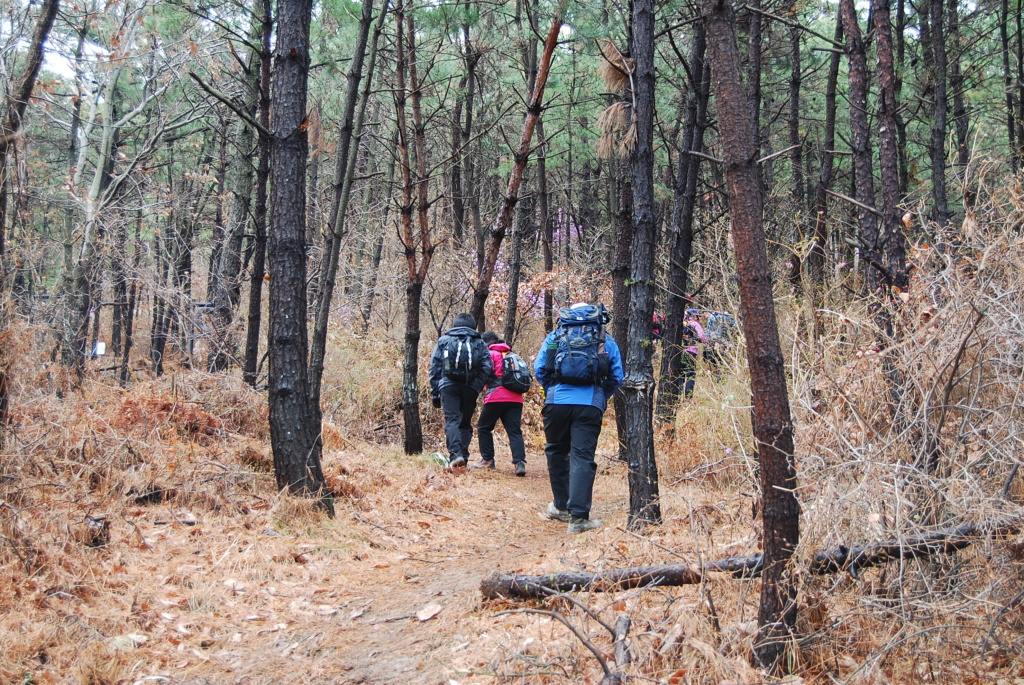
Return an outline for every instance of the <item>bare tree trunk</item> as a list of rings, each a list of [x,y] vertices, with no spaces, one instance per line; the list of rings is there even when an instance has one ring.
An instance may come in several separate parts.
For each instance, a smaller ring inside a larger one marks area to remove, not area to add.
[[[373,1],[367,0],[363,5],[356,44],[349,70],[345,109],[339,131],[338,156],[335,174],[335,191],[330,218],[332,229],[328,236],[326,252],[320,273],[316,307],[316,314],[310,356],[310,398],[319,408],[328,328],[341,246],[346,230],[346,215],[353,181],[366,106],[372,84],[377,52],[377,45],[387,11],[387,2],[383,7],[375,24],[364,88],[359,92],[371,23],[373,19]]]
[[[476,85],[476,68],[482,54],[475,46],[471,38],[469,23],[462,25],[462,55],[465,71],[460,80],[457,101],[452,122],[452,159],[451,182],[453,222],[453,238],[457,246],[461,248],[466,226],[466,196],[470,185],[467,170],[468,145],[471,139]]]
[[[551,272],[554,267],[552,246],[553,240],[553,234],[549,198],[548,175],[546,166],[547,139],[544,132],[543,119],[538,121],[537,133],[540,141],[537,153],[537,191],[539,198],[539,213],[541,248],[543,269],[547,273]],[[554,327],[554,301],[552,288],[548,287],[544,289],[543,300],[543,313],[545,332],[549,333]]]
[[[510,346],[514,344],[517,319],[518,293],[521,277],[523,235],[529,230],[533,214],[533,197],[528,197],[518,204],[515,221],[512,232],[512,248],[509,263],[509,274],[508,297],[503,338]]]
[[[59,0],[45,0],[40,8],[35,30],[20,73],[8,94],[9,102],[0,131],[0,192],[4,197],[2,206],[6,209],[7,179],[8,175],[7,170],[10,149],[23,124],[23,118],[39,72],[42,66],[44,47],[55,20],[59,7]],[[0,292],[2,292],[7,270],[5,262],[6,255],[5,236],[7,221],[6,211],[0,212]]]
[[[395,94],[399,161],[401,165],[403,196],[401,207],[402,238],[407,264],[406,305],[406,324],[402,395],[405,430],[405,452],[410,454],[421,452],[423,447],[422,428],[419,412],[418,351],[420,336],[420,308],[423,288],[436,246],[433,240],[428,214],[429,207],[425,131],[422,115],[421,102],[423,82],[418,75],[415,37],[416,33],[413,15],[405,13],[409,7],[402,5],[396,8],[396,77]],[[414,177],[410,153],[410,137],[406,108],[407,96],[411,103],[413,121],[411,141],[416,153],[416,172]],[[417,216],[415,226],[413,220],[414,210]],[[408,87],[405,79],[408,71]]]
[[[654,51],[655,12],[653,0],[633,0],[632,11],[634,73],[631,79],[633,90],[635,138],[630,160],[633,200],[633,225],[628,336],[625,341],[625,376],[621,391],[629,469],[628,476],[630,496],[629,527],[635,529],[645,525],[661,523],[657,465],[655,456],[653,424],[654,378],[652,360],[653,349],[651,328],[654,309],[654,268],[657,237],[654,210],[654,156],[655,76]]]
[[[657,414],[662,420],[671,421],[675,416],[683,390],[683,321],[688,304],[687,291],[694,233],[694,223],[701,158],[691,153],[702,153],[704,136],[707,125],[707,112],[710,95],[710,67],[706,59],[706,38],[703,25],[698,23],[694,28],[689,71],[697,81],[691,85],[675,183],[675,200],[673,208],[673,244],[670,256],[665,309],[666,317],[663,333],[660,378],[657,400]]]
[[[807,238],[807,228],[805,198],[805,187],[803,173],[802,142],[800,132],[800,101],[802,81],[801,50],[801,41],[802,31],[797,22],[796,6],[792,5],[789,17],[794,23],[788,28],[790,44],[789,113],[788,120],[788,128],[792,177],[791,196],[795,230],[792,236],[794,244],[802,245]],[[800,287],[802,280],[801,273],[803,268],[801,251],[797,249],[790,252],[790,280],[795,287]]]
[[[385,205],[374,244],[374,249],[369,268],[369,280],[364,289],[364,297],[361,312],[362,323],[361,332],[365,335],[368,329],[375,295],[385,236],[388,231],[388,218],[392,204],[389,200]],[[396,165],[396,156],[393,152],[397,149],[398,133],[397,127],[392,135],[388,155],[389,159],[386,186],[386,192],[390,194],[393,184]]]
[[[500,210],[490,230],[490,235],[479,279],[470,310],[480,327],[484,327],[485,315],[485,306],[502,242],[511,222],[521,182],[528,158],[534,129],[543,109],[543,96],[559,31],[562,25],[561,8],[557,8],[552,24],[544,44],[543,52],[538,69],[536,82],[528,104],[519,146],[514,158],[515,162],[509,177],[507,188]]]
[[[821,155],[821,163],[815,198],[815,220],[814,231],[808,253],[810,283],[818,288],[824,283],[825,250],[828,240],[828,197],[827,192],[833,180],[834,154],[837,105],[836,95],[840,62],[840,54],[834,51],[830,57],[825,94],[825,124]],[[837,16],[834,39],[837,44],[843,40],[843,27],[841,16]]]
[[[949,213],[945,173],[946,159],[945,136],[946,138],[948,101],[947,90],[947,71],[948,67],[945,41],[944,0],[928,0],[928,20],[931,30],[931,52],[929,61],[932,85],[933,106],[932,131],[929,153],[931,158],[932,192],[934,207],[934,218],[941,228],[945,228],[949,221]]]
[[[629,172],[627,163],[614,157],[609,164],[618,203],[616,208],[613,261],[611,273],[612,309],[612,334],[616,341],[621,341],[624,346],[628,336],[629,318],[629,290],[627,284],[632,260],[633,228],[632,192],[626,180]],[[623,409],[624,398],[621,387],[613,397],[615,412],[619,459],[628,462],[626,413]]]
[[[740,291],[740,312],[746,337],[753,406],[752,425],[759,459],[762,505],[764,571],[758,620],[759,632],[754,648],[756,663],[772,670],[780,670],[786,662],[787,644],[792,640],[797,618],[796,586],[788,565],[799,540],[799,505],[797,501],[793,435],[783,358],[780,346],[762,221],[763,203],[757,160],[756,131],[742,82],[731,8],[725,0],[704,0],[703,13],[723,145],[727,187]]]
[[[1009,0],[1001,0],[999,26],[1003,70],[1004,88],[1006,107],[1007,139],[1010,152],[1010,162],[1011,172],[1015,174],[1021,161],[1017,146],[1015,131],[1015,113],[1014,80],[1010,65],[1010,47],[1008,26],[1009,22]]]
[[[858,207],[859,245],[868,260],[866,284],[869,292],[874,296],[882,279],[876,265],[881,263],[876,215],[869,209],[875,206],[875,194],[873,182],[873,165],[868,122],[868,74],[866,52],[853,0],[840,0],[840,10],[847,40],[846,51],[850,65],[849,90],[851,133],[851,144],[853,155],[855,199],[862,205]]]
[[[142,222],[143,214],[141,208],[136,212],[135,233],[134,242],[135,246],[131,269],[131,284],[128,290],[127,301],[123,318],[124,342],[121,358],[121,365],[119,375],[119,384],[126,388],[130,373],[130,357],[134,341],[134,323],[139,287],[138,278],[142,249]]]
[[[974,203],[974,198],[967,175],[970,154],[969,145],[969,119],[965,96],[966,84],[961,67],[961,59],[963,52],[959,24],[959,8],[957,0],[949,0],[947,7],[949,37],[953,52],[950,58],[950,84],[953,100],[953,121],[956,138],[956,164],[961,174],[960,180],[964,190],[964,208],[970,208]]]
[[[270,137],[260,131],[257,141],[257,165],[253,214],[254,235],[250,271],[250,283],[247,316],[245,359],[243,369],[243,381],[254,388],[256,388],[259,365],[259,346],[261,335],[262,305],[262,292],[265,273],[267,209],[268,201],[267,191],[270,172]],[[261,42],[259,105],[260,121],[265,130],[270,126],[271,50],[272,21],[271,0],[262,0],[261,7],[263,26]]]
[[[906,251],[899,205],[899,184],[896,118],[899,105],[896,99],[894,62],[892,32],[888,0],[873,0],[872,11],[877,48],[879,92],[879,165],[881,170],[882,222],[882,243],[885,249],[887,271],[885,284],[902,290],[906,289],[909,282],[906,270]]]
[[[321,415],[309,392],[306,296],[305,183],[308,144],[306,130],[306,103],[309,63],[309,32],[312,0],[279,0],[271,93],[271,194],[268,245],[270,281],[269,294],[269,421],[277,487],[300,495],[318,497],[329,510],[333,508],[321,468]]]

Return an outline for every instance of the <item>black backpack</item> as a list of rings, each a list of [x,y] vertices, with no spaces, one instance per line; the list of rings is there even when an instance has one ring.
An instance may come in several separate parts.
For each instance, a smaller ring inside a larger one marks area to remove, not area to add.
[[[476,344],[474,337],[467,335],[454,335],[450,334],[445,336],[441,349],[442,361],[442,369],[445,377],[454,382],[466,384],[471,382],[481,371],[483,367],[482,354],[490,354],[485,351],[481,352],[482,344]]]
[[[548,347],[546,361],[546,374],[551,383],[583,386],[602,385],[611,373],[611,360],[605,350],[604,326],[610,318],[603,306],[592,306],[564,309],[560,312],[558,329]]]
[[[525,394],[530,389],[532,382],[532,374],[528,364],[518,355],[510,351],[504,356],[502,364],[502,374],[500,380],[501,386],[517,394]]]

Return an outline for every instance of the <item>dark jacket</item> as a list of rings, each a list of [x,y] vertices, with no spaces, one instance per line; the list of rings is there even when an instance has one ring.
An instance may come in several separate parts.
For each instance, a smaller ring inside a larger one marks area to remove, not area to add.
[[[442,352],[449,336],[462,335],[471,337],[472,351],[475,359],[478,355],[482,361],[480,373],[470,381],[467,385],[479,393],[485,385],[494,379],[494,371],[493,366],[488,348],[477,331],[467,327],[456,327],[449,330],[439,338],[432,354],[429,369],[429,379],[432,397],[439,397],[442,388],[456,383],[444,375]]]

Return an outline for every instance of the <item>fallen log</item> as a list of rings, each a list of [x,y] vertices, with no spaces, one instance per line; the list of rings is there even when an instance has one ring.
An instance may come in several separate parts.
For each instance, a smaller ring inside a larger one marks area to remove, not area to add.
[[[596,572],[569,571],[542,575],[493,574],[481,581],[480,589],[485,600],[503,597],[540,598],[549,596],[551,590],[559,592],[581,591],[604,592],[655,586],[677,586],[700,583],[708,573],[726,573],[738,578],[751,578],[759,576],[763,565],[763,554],[718,559],[704,564],[680,564],[645,566]],[[816,553],[811,559],[808,570],[811,575],[827,575],[845,571],[856,577],[860,570],[900,559],[924,558],[939,554],[951,554],[966,548],[983,537],[1012,534],[1019,531],[1024,523],[1024,514],[1002,519],[965,523],[955,527],[919,536],[889,540],[852,547],[842,546]]]

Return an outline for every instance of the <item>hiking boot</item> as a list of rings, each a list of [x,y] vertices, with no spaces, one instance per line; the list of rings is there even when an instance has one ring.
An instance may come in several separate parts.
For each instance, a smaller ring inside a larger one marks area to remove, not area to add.
[[[475,463],[469,465],[469,468],[474,469],[492,469],[492,470],[496,468],[495,461],[491,460],[482,459]]]
[[[467,462],[463,456],[459,455],[454,455],[450,458],[449,465],[450,468],[460,468],[465,466]]]
[[[568,527],[568,534],[576,534],[581,533],[598,528],[602,525],[602,521],[571,516]]]
[[[517,462],[515,468],[515,475],[518,477],[525,477],[526,473],[526,467],[525,462]]]
[[[548,503],[546,513],[548,518],[565,522],[570,522],[571,516],[567,510],[558,509],[552,501]]]

